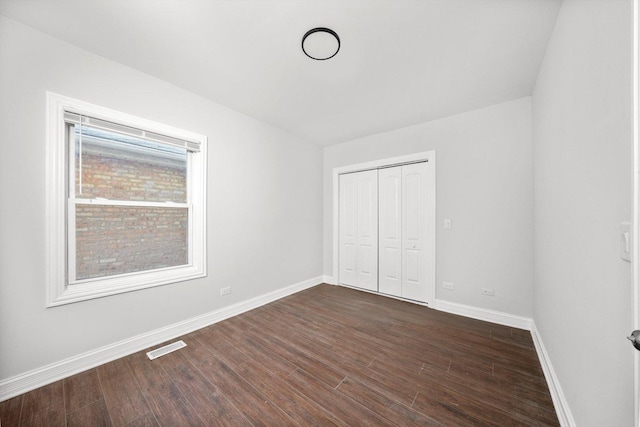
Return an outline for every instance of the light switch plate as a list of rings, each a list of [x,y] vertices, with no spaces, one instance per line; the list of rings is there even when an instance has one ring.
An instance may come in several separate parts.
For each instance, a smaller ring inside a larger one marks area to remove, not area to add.
[[[452,223],[451,219],[445,219],[444,222],[444,229],[451,229],[452,227]]]

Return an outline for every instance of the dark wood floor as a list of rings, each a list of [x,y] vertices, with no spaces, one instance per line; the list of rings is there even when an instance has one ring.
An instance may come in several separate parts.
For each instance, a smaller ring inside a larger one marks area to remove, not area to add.
[[[61,426],[164,426],[325,425],[530,426],[558,426],[558,421],[529,332],[447,314],[413,304],[341,287],[321,285],[182,337],[187,347],[152,361],[140,352],[3,402],[0,406],[2,427],[42,425]]]

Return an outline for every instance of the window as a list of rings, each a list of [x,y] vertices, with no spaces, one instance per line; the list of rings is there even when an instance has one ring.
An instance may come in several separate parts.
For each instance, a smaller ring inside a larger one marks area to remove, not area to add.
[[[47,181],[48,185],[48,232],[47,253],[48,282],[47,305],[53,306],[206,276],[205,215],[206,137],[50,93],[48,99]]]

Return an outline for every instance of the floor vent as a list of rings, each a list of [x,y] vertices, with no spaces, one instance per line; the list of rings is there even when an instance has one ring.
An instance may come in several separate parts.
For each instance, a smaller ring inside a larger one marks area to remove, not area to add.
[[[153,360],[157,358],[172,352],[181,348],[186,347],[186,344],[181,340],[176,342],[175,342],[146,353],[150,360]]]

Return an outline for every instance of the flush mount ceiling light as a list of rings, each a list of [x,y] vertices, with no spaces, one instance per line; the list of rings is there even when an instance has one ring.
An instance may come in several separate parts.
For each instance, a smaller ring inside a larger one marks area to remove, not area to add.
[[[340,48],[340,39],[336,32],[328,28],[318,27],[310,30],[302,37],[302,50],[307,56],[315,60],[326,60],[331,58],[337,54]]]

